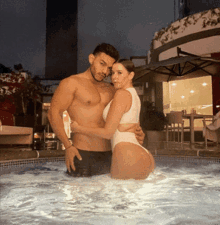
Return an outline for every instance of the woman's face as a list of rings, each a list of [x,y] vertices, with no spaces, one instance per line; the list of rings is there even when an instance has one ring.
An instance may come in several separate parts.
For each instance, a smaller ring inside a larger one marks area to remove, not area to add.
[[[120,63],[114,63],[112,69],[112,74],[111,79],[113,84],[116,89],[121,89],[121,88],[125,89],[129,87],[131,84],[131,83],[133,76],[130,75],[132,74],[128,72],[124,66]]]

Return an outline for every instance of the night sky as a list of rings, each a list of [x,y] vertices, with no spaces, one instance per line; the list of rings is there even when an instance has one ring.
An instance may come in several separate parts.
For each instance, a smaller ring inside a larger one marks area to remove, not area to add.
[[[170,22],[174,20],[173,5],[173,0],[168,0],[165,2],[161,0],[156,0],[150,4],[146,1],[139,0],[121,1],[114,0],[110,1],[101,1],[103,0],[91,1],[82,0],[78,2],[78,31],[77,36],[78,40],[77,45],[78,51],[77,68],[78,72],[84,71],[88,65],[88,54],[91,53],[96,45],[101,42],[107,42],[114,45],[119,51],[122,57],[139,56],[147,55],[154,32],[165,26]],[[7,67],[13,68],[15,64],[21,63],[24,69],[30,71],[33,75],[37,75],[43,78],[45,74],[46,56],[46,0],[1,0],[0,7],[0,19],[1,23],[0,30],[1,35],[0,42],[0,62]],[[60,55],[67,56],[69,51],[66,47],[62,49],[63,42],[60,42],[60,47],[56,44],[55,48],[60,48]],[[60,32],[64,27],[58,27],[54,31],[54,37],[62,36]],[[68,63],[58,65],[59,69],[67,67]],[[67,19],[64,23],[68,23],[68,15],[64,17]],[[69,12],[74,11],[76,9],[70,9]],[[65,5],[65,0],[61,2]],[[56,52],[53,56],[57,56]],[[169,10],[164,10],[165,7]],[[71,67],[71,60],[69,64]],[[160,6],[158,9],[158,3]]]
[[[177,7],[178,0],[155,0],[150,2],[141,0],[118,1],[118,0],[105,1],[101,0],[92,1],[86,0],[79,0],[78,4],[77,29],[77,43],[71,43],[72,40],[69,34],[73,33],[70,29],[67,34],[64,27],[57,27],[54,31],[54,37],[59,38],[65,35],[67,36],[68,45],[72,45],[77,44],[77,72],[81,72],[85,71],[88,65],[88,54],[90,54],[98,43],[105,42],[112,44],[118,49],[122,58],[128,58],[131,56],[146,56],[150,46],[150,44],[155,32],[166,26],[175,20],[174,5]],[[0,0],[0,63],[13,69],[14,65],[21,63],[24,69],[30,71],[33,75],[37,75],[44,78],[45,74],[46,56],[46,0]],[[68,59],[68,54],[72,54],[71,49],[61,41],[58,40],[55,47],[60,51],[52,56],[60,58],[64,56]],[[74,27],[71,20],[67,17],[77,10],[68,6],[68,15],[66,12],[59,18],[66,18],[63,24],[67,23],[68,27]],[[50,65],[59,65],[59,67],[53,71],[64,69],[70,67],[69,71],[71,71],[71,67],[73,63],[71,58],[63,63],[54,63]],[[207,6],[203,0],[199,0],[201,6]],[[217,7],[214,0],[208,0],[215,7]],[[62,7],[65,6],[65,0],[62,0]],[[207,7],[211,8],[211,5]]]
[[[0,32],[1,36],[0,41],[0,62],[7,67],[11,67],[13,69],[15,64],[22,63],[24,70],[29,70],[33,74],[42,76],[45,72],[45,66],[46,22],[46,0],[0,0]]]

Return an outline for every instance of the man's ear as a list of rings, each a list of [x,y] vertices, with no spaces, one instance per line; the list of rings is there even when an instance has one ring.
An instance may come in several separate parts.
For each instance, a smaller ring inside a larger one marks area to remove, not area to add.
[[[88,58],[89,60],[90,65],[93,64],[95,57],[93,54],[89,54]]]

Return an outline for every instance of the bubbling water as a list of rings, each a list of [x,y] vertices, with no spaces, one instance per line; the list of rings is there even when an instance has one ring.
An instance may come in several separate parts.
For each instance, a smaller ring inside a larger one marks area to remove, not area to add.
[[[40,166],[30,167],[2,175],[0,183],[1,187],[0,197],[1,203],[0,208],[1,218],[0,220],[1,224],[103,224],[192,224],[220,224],[220,189],[219,185],[220,171],[220,164],[209,164],[174,162],[157,162],[157,166],[154,172],[145,180],[119,180],[111,179],[109,175],[96,176],[89,178],[77,178],[69,177],[65,172],[66,170],[64,162],[54,163],[49,162]]]

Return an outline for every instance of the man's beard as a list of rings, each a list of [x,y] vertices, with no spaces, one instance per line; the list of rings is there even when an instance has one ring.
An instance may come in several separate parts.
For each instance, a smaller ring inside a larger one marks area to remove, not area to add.
[[[90,66],[90,71],[94,80],[98,82],[102,82],[103,80],[104,79],[100,80],[97,80],[94,75],[91,69],[91,68]]]

